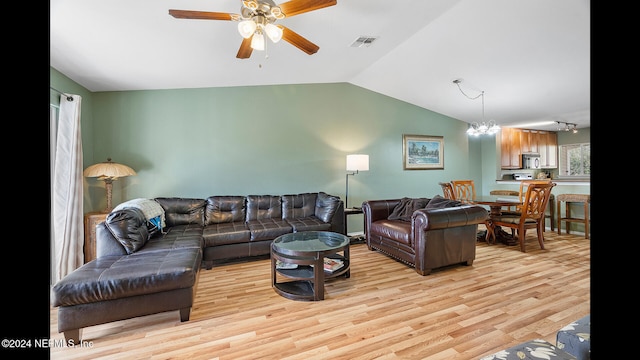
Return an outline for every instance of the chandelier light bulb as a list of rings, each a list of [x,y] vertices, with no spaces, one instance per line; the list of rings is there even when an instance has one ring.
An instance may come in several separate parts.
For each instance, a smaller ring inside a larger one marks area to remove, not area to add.
[[[500,129],[500,128],[495,122],[491,125],[490,124],[488,131],[487,129],[487,134],[496,134]],[[492,120],[491,120],[490,123],[494,121]]]
[[[470,136],[476,136],[480,135],[480,134],[476,128],[475,129],[472,123],[472,126],[469,127],[467,131],[467,134]]]

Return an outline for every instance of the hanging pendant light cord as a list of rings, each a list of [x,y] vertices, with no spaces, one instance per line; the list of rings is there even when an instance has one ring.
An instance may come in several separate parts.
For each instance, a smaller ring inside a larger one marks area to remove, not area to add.
[[[482,123],[473,122],[467,131],[468,134],[476,136],[482,134],[494,134],[501,129],[493,120],[486,122],[485,121],[484,91],[481,91],[477,96],[473,97],[469,96],[462,90],[460,85],[459,85],[462,81],[462,79],[457,79],[452,82],[456,84],[459,90],[463,95],[469,99],[474,100],[481,97],[482,105]]]
[[[484,123],[485,119],[485,114],[484,97],[484,92],[483,90],[479,96],[481,96],[482,104],[482,120]]]
[[[475,97],[471,97],[464,92],[461,88],[459,84],[462,81],[460,80],[454,80],[454,82],[457,86],[459,90],[463,95],[469,99],[474,100],[480,97],[482,97],[481,102],[482,100],[482,120],[483,122],[485,118],[484,105],[484,91],[482,91]]]
[[[472,100],[474,100],[481,96],[483,97],[484,91],[481,91],[481,93],[475,97],[471,97],[466,94],[461,88],[459,84],[462,80],[454,80],[453,82],[456,84],[460,92],[466,97]]]

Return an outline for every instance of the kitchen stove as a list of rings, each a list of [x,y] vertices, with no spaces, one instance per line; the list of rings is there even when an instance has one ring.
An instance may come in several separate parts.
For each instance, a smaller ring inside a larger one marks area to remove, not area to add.
[[[532,174],[524,173],[514,173],[513,176],[514,180],[519,180],[517,181],[526,180],[531,180],[533,179],[533,175]]]

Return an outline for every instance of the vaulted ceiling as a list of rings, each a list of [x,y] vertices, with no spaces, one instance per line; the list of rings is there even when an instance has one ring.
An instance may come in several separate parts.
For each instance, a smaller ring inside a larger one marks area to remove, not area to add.
[[[575,123],[581,128],[590,126],[590,0],[584,0],[393,0],[338,0],[335,5],[285,18],[277,21],[320,47],[316,54],[309,55],[287,42],[267,43],[266,51],[254,51],[248,59],[235,58],[242,40],[235,21],[178,19],[168,14],[169,9],[221,12],[241,14],[241,0],[50,0],[50,65],[92,92],[110,91],[346,82],[467,122],[482,121],[482,99],[469,100],[484,91],[485,120],[494,119],[499,125],[556,130],[555,121]],[[376,39],[371,44],[353,47],[354,41],[362,36]],[[462,93],[454,83],[454,79],[461,79]],[[552,122],[546,125],[524,125],[541,121]]]

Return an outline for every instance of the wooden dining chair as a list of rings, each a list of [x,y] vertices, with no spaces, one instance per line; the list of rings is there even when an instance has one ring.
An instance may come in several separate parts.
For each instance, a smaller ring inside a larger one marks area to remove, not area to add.
[[[492,217],[493,226],[507,227],[515,230],[520,246],[522,252],[526,252],[525,244],[526,232],[529,229],[536,229],[538,241],[542,250],[544,247],[544,234],[545,210],[551,194],[552,188],[557,184],[552,182],[547,182],[543,183],[530,183],[527,185],[520,214],[505,214],[498,216]]]
[[[530,184],[542,183],[543,184],[551,182],[551,179],[541,179],[537,180],[521,180],[519,189],[518,198],[520,203],[523,203],[527,187]],[[555,207],[554,203],[555,203],[554,195],[551,194],[545,210],[545,218],[550,218],[550,228],[553,232],[555,229],[555,213],[554,209]],[[509,209],[503,213],[505,214],[518,215],[521,213],[522,205],[516,205],[514,209]]]
[[[476,199],[476,194],[474,180],[452,180],[451,183],[453,188],[453,192],[456,200],[463,202],[470,202]]]
[[[442,188],[444,198],[452,200],[456,200],[452,184],[449,182],[439,182],[439,184]]]

